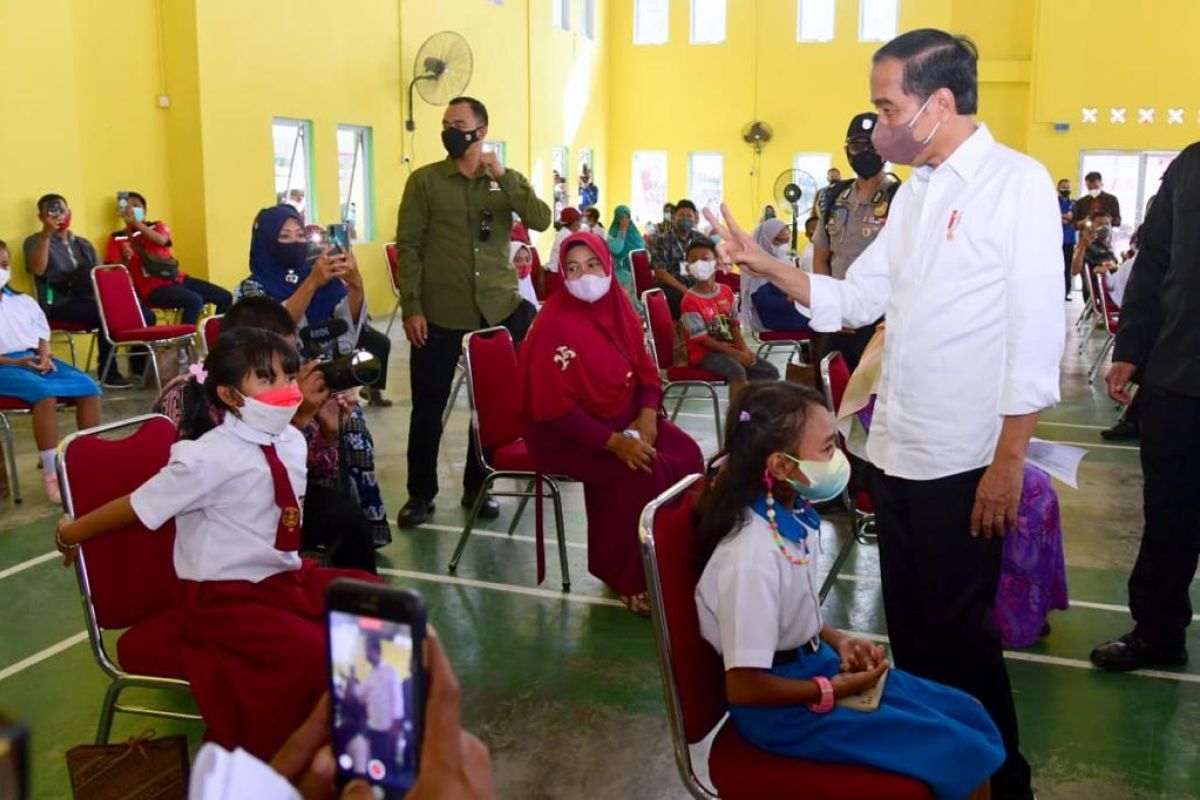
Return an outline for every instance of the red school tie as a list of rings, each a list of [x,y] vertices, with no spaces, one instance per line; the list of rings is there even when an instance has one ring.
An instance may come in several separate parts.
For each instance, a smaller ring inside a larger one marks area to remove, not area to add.
[[[280,512],[275,543],[276,550],[287,552],[299,551],[300,543],[301,518],[300,509],[285,466],[280,459],[274,445],[260,445],[270,470],[274,486],[275,500]]]

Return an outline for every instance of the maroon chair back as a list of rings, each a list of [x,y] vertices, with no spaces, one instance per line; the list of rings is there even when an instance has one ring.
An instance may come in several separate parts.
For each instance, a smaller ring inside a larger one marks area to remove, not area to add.
[[[219,337],[223,315],[216,315],[208,317],[204,320],[201,333],[205,346],[206,351],[211,351],[216,342],[217,338]]]
[[[637,296],[639,296],[655,287],[654,272],[648,251],[644,249],[631,251],[630,258]]]
[[[716,283],[727,286],[734,292],[735,296],[740,293],[740,276],[731,272],[726,272],[722,270],[718,270],[715,274]]]
[[[847,364],[840,352],[834,351],[822,358],[821,369],[822,377],[825,388],[827,402],[830,406],[830,411],[836,415],[841,403],[850,378],[850,372]]]
[[[562,290],[564,286],[564,279],[560,271],[543,270],[543,291],[544,297],[540,299],[547,299],[557,291]]]
[[[385,257],[388,269],[389,278],[393,292],[398,299],[400,295],[399,285],[398,251],[394,243],[388,243],[384,245]]]
[[[675,328],[666,298],[661,289],[653,289],[642,294],[643,305],[648,327],[653,341],[655,354],[659,368],[664,370],[673,366],[675,342]]]
[[[125,266],[121,265],[102,265],[94,268],[92,274],[97,302],[100,308],[103,323],[110,337],[118,332],[146,326],[131,278]]]
[[[518,373],[518,364],[514,346],[509,331],[501,326],[468,333],[465,340],[466,370],[473,415],[481,447],[486,451],[515,441],[522,436],[520,416],[520,392],[513,391],[513,383]]]
[[[641,531],[643,562],[652,596],[661,663],[674,686],[676,698],[668,697],[668,710],[679,715],[677,721],[688,744],[693,744],[703,739],[723,716],[726,708],[723,659],[701,635],[694,592],[702,571],[696,562],[695,539],[691,516],[692,505],[700,490],[699,475],[686,478],[646,508]]]
[[[175,605],[180,583],[173,566],[174,521],[153,533],[137,522],[84,543],[80,549],[98,625],[105,629],[123,629]],[[64,440],[59,454],[59,472],[66,511],[77,518],[116,498],[132,492],[166,465],[176,437],[176,428],[166,416],[152,415],[79,432]],[[136,427],[125,439],[102,439],[102,433]]]
[[[1115,336],[1117,332],[1119,308],[1111,299],[1105,276],[1095,275],[1094,285],[1102,306],[1106,311],[1101,315],[1106,332]]]

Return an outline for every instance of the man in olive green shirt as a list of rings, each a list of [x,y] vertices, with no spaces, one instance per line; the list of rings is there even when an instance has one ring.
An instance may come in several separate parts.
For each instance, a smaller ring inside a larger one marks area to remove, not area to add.
[[[473,330],[500,324],[509,329],[515,343],[521,341],[537,310],[519,294],[516,274],[509,262],[509,243],[514,211],[532,230],[547,230],[552,214],[524,176],[503,166],[495,154],[484,152],[482,144],[488,131],[488,111],[477,99],[462,97],[451,100],[443,116],[442,140],[449,158],[420,168],[408,178],[399,210],[396,243],[404,329],[411,346],[410,378],[412,401],[407,458],[409,499],[399,514],[400,527],[416,527],[429,519],[437,491],[437,462],[444,411],[460,356],[463,336]],[[464,472],[462,506],[473,507],[485,475],[471,434]],[[485,496],[479,515],[488,519],[499,515],[496,501]]]

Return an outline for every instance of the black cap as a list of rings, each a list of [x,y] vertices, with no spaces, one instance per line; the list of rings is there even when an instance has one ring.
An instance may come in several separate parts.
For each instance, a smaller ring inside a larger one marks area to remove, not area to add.
[[[855,138],[866,137],[870,137],[874,131],[878,120],[878,115],[873,112],[866,112],[856,115],[852,120],[847,131],[846,140],[848,141]]]

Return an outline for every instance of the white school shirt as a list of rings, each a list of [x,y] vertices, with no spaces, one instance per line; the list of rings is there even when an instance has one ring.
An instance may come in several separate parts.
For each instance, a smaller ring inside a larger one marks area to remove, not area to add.
[[[4,354],[37,348],[40,340],[50,340],[50,331],[48,321],[36,300],[27,295],[13,293],[5,288],[0,297],[0,354]]]
[[[291,426],[275,438],[252,428],[229,412],[221,425],[193,441],[179,441],[173,445],[168,465],[131,494],[131,505],[140,522],[153,531],[175,517],[174,565],[180,579],[200,581],[243,580],[258,582],[276,574],[301,568],[299,553],[276,550],[275,541],[280,515],[270,470],[260,445],[274,443],[302,509],[306,483],[307,444],[302,433]]]
[[[214,743],[208,742],[201,747],[191,767],[187,800],[243,800],[248,797],[260,800],[301,800],[301,796],[285,778],[264,762],[240,748],[231,752]]]
[[[1065,344],[1065,320],[1060,300],[1062,279],[1061,216],[1049,174],[1040,163],[996,142],[983,124],[939,167],[919,167],[897,192],[887,224],[841,280],[811,275],[811,311],[798,305],[816,331],[868,326],[886,312],[887,324],[880,389],[867,445],[870,460],[890,476],[928,481],[990,465],[1004,416],[1037,412],[1059,402],[1059,366]]]
[[[404,705],[401,680],[395,669],[381,661],[379,665],[372,668],[365,680],[359,684],[355,693],[358,699],[366,704],[368,729],[378,732],[391,731],[395,721],[404,717]]]
[[[1120,307],[1136,260],[1136,254],[1121,263],[1116,271],[1103,275],[1111,299],[1116,306]]]
[[[715,549],[701,576],[695,591],[701,634],[723,657],[725,669],[744,668],[771,669],[776,651],[792,650],[808,642],[819,633],[822,627],[815,571],[820,531],[812,531],[808,538],[813,553],[806,565],[793,565],[778,549],[768,522],[753,511],[748,511],[748,521],[737,531],[725,537]],[[802,555],[800,548],[785,540],[785,544],[795,556]]]

